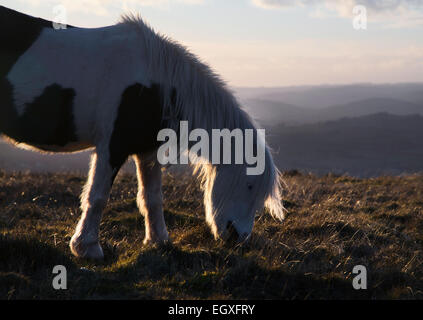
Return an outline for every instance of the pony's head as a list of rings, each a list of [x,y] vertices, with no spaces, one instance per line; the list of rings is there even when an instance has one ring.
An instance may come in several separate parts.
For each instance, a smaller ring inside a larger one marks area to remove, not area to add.
[[[247,240],[250,236],[253,228],[256,213],[264,207],[268,210],[273,217],[281,221],[284,219],[284,210],[281,197],[281,180],[279,171],[275,166],[271,154],[266,146],[265,153],[265,167],[264,172],[260,175],[247,175],[246,169],[246,165],[238,165],[234,164],[226,165],[202,165],[201,170],[202,182],[204,193],[204,200],[206,220],[210,227],[215,238],[219,238],[226,239],[231,238],[240,242]]]

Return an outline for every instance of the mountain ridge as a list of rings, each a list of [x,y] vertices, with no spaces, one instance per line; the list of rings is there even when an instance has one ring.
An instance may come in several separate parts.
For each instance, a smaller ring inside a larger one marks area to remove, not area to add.
[[[250,99],[244,102],[245,108],[258,122],[268,126],[277,124],[278,122],[290,124],[302,124],[322,122],[340,119],[344,117],[357,117],[385,112],[395,115],[407,115],[418,114],[423,115],[423,104],[421,105],[396,99],[386,98],[370,98],[346,104],[326,107],[322,109],[316,110],[289,104],[282,102],[278,102],[256,98],[257,99]]]

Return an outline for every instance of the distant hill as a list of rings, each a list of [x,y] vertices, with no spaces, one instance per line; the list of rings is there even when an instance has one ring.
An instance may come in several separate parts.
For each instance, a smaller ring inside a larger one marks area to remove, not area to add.
[[[7,143],[0,139],[0,169],[11,171],[25,171],[29,170],[37,172],[59,172],[64,171],[79,172],[83,173],[87,172],[89,163],[90,152],[86,152],[74,154],[41,154],[36,152],[20,149]]]
[[[278,123],[293,124],[302,124],[322,122],[340,119],[346,117],[357,117],[384,112],[394,115],[407,115],[418,114],[423,115],[423,105],[408,102],[395,99],[381,98],[372,98],[341,105],[328,107],[317,110],[304,108],[280,102],[258,99],[249,99],[245,101],[244,106],[247,111],[260,123],[266,126],[273,125]]]
[[[312,119],[312,115],[317,113],[316,111],[280,102],[271,101],[267,100],[255,99],[249,99],[244,103],[243,108],[256,120],[261,124],[265,126],[272,125],[280,123],[297,124],[306,123]]]
[[[339,105],[343,105],[363,100],[371,99],[376,97],[381,98],[399,100],[421,105],[423,105],[423,83],[406,83],[402,84],[362,84],[340,85],[305,86],[291,87],[269,88],[235,88],[235,92],[242,102],[251,99],[258,99],[279,102],[299,106],[310,109],[323,109],[329,106]]]
[[[375,176],[385,174],[395,174],[423,172],[423,117],[419,115],[393,115],[385,113],[375,114],[352,118],[344,118],[332,121],[292,126],[282,124],[273,126],[266,126],[267,132],[267,141],[275,151],[275,161],[282,170],[300,169],[317,173],[348,173],[355,176],[362,177]],[[43,155],[33,152],[18,149],[0,141],[0,169],[10,171],[55,172],[77,172],[85,174],[88,170],[89,152],[67,155]],[[134,170],[133,163],[126,164],[125,171]]]
[[[319,173],[335,172],[340,173],[348,173],[352,175],[364,177],[385,174],[397,174],[423,171],[423,117],[415,115],[397,116],[384,113],[354,118],[349,118],[323,123],[294,126],[281,125],[269,128],[267,140],[275,151],[275,161],[282,170],[301,169]]]
[[[345,117],[357,117],[379,113],[388,113],[394,115],[409,115],[418,114],[423,115],[423,104],[419,105],[394,99],[382,98],[373,98],[338,106],[334,106],[326,108],[318,112],[319,116],[316,118],[320,121],[336,120]]]
[[[15,171],[28,171],[41,173],[46,172],[52,173],[59,172],[70,172],[84,174],[88,172],[90,160],[91,151],[86,151],[78,153],[68,154],[42,154],[37,152],[20,149],[7,143],[0,138],[0,170]],[[135,168],[132,161],[128,161],[123,168],[126,172],[131,171],[133,172]]]

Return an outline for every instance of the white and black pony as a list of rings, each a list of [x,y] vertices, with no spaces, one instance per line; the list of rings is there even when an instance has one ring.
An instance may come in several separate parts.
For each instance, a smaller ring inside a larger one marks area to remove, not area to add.
[[[92,29],[69,27],[63,30],[54,30],[51,22],[25,15],[0,6],[0,133],[17,146],[44,152],[76,152],[94,147],[89,176],[81,198],[82,215],[70,243],[71,250],[77,257],[102,258],[103,254],[99,241],[99,225],[115,176],[128,157],[132,156],[136,164],[139,187],[137,203],[145,219],[145,243],[167,241],[168,235],[163,215],[161,175],[162,171],[156,155],[159,145],[157,134],[163,128],[178,129],[180,121],[187,121],[191,129],[200,128],[210,131],[217,128],[238,129],[255,129],[255,125],[223,83],[210,69],[180,45],[156,33],[139,18],[127,15],[116,25]],[[283,214],[280,192],[279,174],[266,145],[265,154],[265,169],[262,175],[246,175],[245,164],[213,164],[207,161],[199,162],[195,168],[203,184],[206,219],[215,237],[225,237],[228,228],[236,231],[241,240],[248,238],[252,231],[256,211],[266,206],[274,217],[282,220]]]

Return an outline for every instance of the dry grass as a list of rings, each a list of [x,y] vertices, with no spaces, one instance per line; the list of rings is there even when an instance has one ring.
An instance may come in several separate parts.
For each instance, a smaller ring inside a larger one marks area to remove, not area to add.
[[[143,247],[144,224],[135,204],[136,177],[121,175],[115,185],[101,225],[101,240],[107,259],[102,263],[76,259],[70,253],[68,243],[80,213],[78,196],[84,183],[84,177],[76,175],[11,174],[0,172],[0,299],[38,298],[63,299],[75,298],[86,299],[111,298],[178,299],[423,299],[423,197],[423,175],[362,179],[331,175],[319,177],[291,172],[285,174],[286,187],[284,197],[289,214],[282,225],[265,214],[257,218],[252,239],[248,246],[234,248],[213,240],[203,217],[200,192],[197,183],[189,176],[165,176],[166,219],[173,243],[162,247]],[[56,291],[52,289],[52,267],[58,264],[66,265],[68,272],[68,290]],[[368,268],[368,290],[355,291],[352,286],[352,268],[360,264]]]

